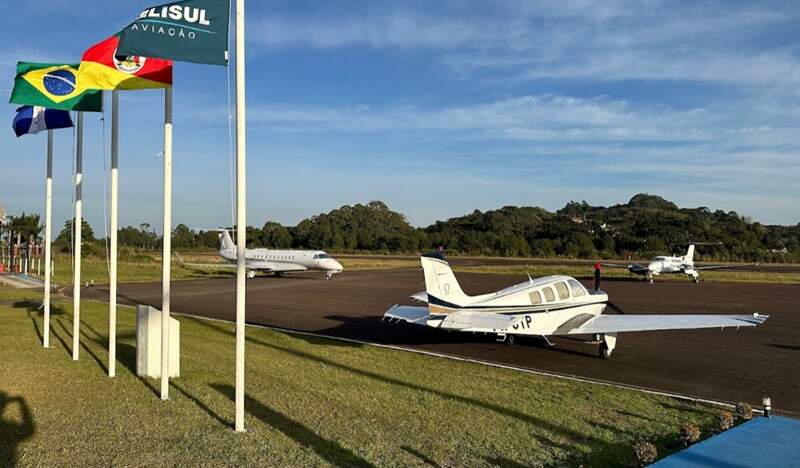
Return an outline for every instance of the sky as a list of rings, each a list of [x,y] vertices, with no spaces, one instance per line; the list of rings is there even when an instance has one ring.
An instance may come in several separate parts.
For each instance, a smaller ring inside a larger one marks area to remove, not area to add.
[[[291,225],[305,218],[343,205],[382,200],[420,227],[437,220],[508,205],[531,205],[556,210],[572,199],[598,205],[622,204],[638,192],[656,193],[682,206],[732,210],[767,224],[800,223],[800,11],[794,2],[726,1],[542,1],[534,0],[338,1],[260,0],[248,2],[246,33],[247,100],[248,224],[260,226],[268,219]],[[180,63],[175,65],[174,222],[197,228],[213,228],[231,223],[231,160],[228,101],[228,68]],[[77,62],[85,49],[124,27],[153,0],[42,0],[18,3],[1,21],[0,91],[12,88],[15,61]],[[120,143],[120,225],[161,224],[163,117],[163,91],[122,92]],[[0,132],[3,166],[0,182],[0,203],[11,213],[44,211],[45,134],[15,138],[10,126],[15,106],[8,104],[8,129]],[[111,115],[107,113],[86,116],[84,167],[84,214],[98,234],[104,233]],[[73,131],[56,132],[54,222],[58,227],[71,216]]]

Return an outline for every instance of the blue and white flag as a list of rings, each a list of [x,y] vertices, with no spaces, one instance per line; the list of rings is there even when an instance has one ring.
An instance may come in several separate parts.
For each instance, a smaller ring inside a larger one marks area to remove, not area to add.
[[[24,106],[17,109],[17,113],[14,117],[12,126],[18,138],[19,137],[26,134],[35,134],[41,131],[73,127],[73,123],[71,119],[68,111],[63,110],[47,109],[43,107],[35,106]]]

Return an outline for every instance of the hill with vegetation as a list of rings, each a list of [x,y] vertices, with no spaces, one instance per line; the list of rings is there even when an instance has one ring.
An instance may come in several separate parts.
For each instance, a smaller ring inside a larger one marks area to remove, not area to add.
[[[317,249],[335,252],[404,253],[426,252],[441,244],[451,254],[498,256],[517,256],[591,258],[646,258],[654,255],[684,252],[689,243],[699,243],[697,258],[704,260],[778,262],[800,262],[800,224],[793,226],[764,225],[732,211],[726,212],[705,207],[683,208],[657,195],[637,194],[626,203],[606,207],[589,205],[586,201],[570,202],[555,213],[538,207],[508,206],[484,212],[478,210],[421,228],[412,226],[403,214],[393,211],[381,201],[344,206],[303,220],[295,226],[286,226],[268,220],[261,228],[248,226],[248,247],[260,247]],[[173,231],[172,246],[177,249],[212,249],[218,246],[217,233],[213,231],[195,231],[180,223]],[[119,239],[121,245],[139,249],[159,249],[160,241],[154,230],[147,223],[137,227],[126,227],[120,230]],[[70,235],[68,223],[59,237],[62,242]],[[36,221],[22,224],[27,235]]]

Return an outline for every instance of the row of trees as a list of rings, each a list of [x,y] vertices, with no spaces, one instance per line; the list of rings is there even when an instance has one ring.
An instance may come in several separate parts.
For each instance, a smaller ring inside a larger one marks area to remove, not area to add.
[[[393,211],[380,201],[343,207],[303,220],[294,227],[268,221],[261,227],[248,227],[248,247],[321,249],[336,252],[424,252],[442,244],[450,254],[590,258],[648,257],[659,254],[683,252],[690,242],[707,243],[697,250],[700,258],[718,260],[771,261],[800,261],[800,226],[766,226],[733,212],[713,211],[705,207],[682,209],[657,195],[638,194],[627,203],[607,207],[590,205],[586,202],[571,202],[555,213],[536,207],[506,207],[485,212],[479,211],[435,223],[425,228],[416,228],[410,225],[404,215]],[[171,234],[174,249],[209,250],[219,248],[218,231],[196,231],[180,223]],[[160,237],[149,224],[122,228],[117,235],[120,245],[146,251],[160,249]],[[38,215],[22,215],[15,228],[21,233],[38,233]],[[68,252],[72,236],[69,220],[55,241],[58,248]],[[102,242],[95,239],[91,228],[84,220],[83,237],[86,244],[102,247]]]

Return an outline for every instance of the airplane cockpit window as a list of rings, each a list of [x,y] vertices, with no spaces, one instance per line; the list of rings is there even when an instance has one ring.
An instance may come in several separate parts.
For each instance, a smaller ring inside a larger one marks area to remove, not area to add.
[[[566,283],[562,282],[557,282],[556,284],[555,282],[555,287],[558,293],[560,299],[563,300],[569,299],[570,295],[568,287],[567,287]]]
[[[574,297],[580,297],[586,295],[587,293],[584,287],[577,280],[571,279],[569,281],[570,288],[571,286],[572,293]]]
[[[322,253],[317,255],[316,254],[315,258],[323,259],[327,259],[331,257],[329,255],[325,253]]]
[[[546,301],[549,302],[554,302],[555,300],[555,295],[553,291],[550,287],[544,287],[543,290],[545,297]]]
[[[532,305],[540,304],[542,303],[542,299],[541,295],[538,291],[534,291],[529,294],[529,295],[531,302]]]

